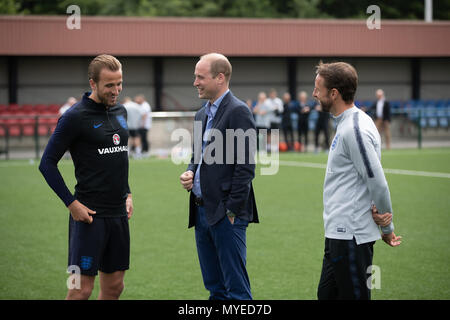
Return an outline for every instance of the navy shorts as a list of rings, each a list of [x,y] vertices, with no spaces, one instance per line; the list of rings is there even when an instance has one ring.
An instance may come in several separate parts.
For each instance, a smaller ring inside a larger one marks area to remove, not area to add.
[[[130,129],[129,132],[129,136],[134,138],[135,137],[139,136],[138,130],[134,129]]]
[[[69,249],[68,266],[79,266],[81,274],[86,275],[94,276],[98,274],[98,270],[105,273],[110,273],[129,269],[130,243],[128,217],[124,216],[111,218],[98,218],[94,216],[91,224],[73,220],[70,214],[69,225]]]

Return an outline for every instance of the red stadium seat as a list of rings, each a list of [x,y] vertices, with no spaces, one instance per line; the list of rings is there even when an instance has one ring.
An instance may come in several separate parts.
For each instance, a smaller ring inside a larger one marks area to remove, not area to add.
[[[24,117],[19,120],[22,127],[22,134],[25,136],[34,136],[35,126],[36,119],[30,115],[24,115]]]
[[[33,105],[29,104],[24,104],[23,106],[22,104],[21,112],[25,113],[26,114],[30,114],[34,113],[34,109]]]
[[[51,118],[45,117],[39,117],[38,120],[38,135],[42,136],[46,136],[50,134],[49,133],[50,128],[54,122],[55,121]],[[49,114],[48,110],[44,113],[40,115],[44,116],[48,116]]]
[[[34,108],[35,112],[40,114],[43,113],[47,112],[48,108],[48,106],[44,104],[38,104],[34,106]]]
[[[46,124],[38,124],[38,135],[41,136],[47,136],[49,133],[49,126]]]
[[[19,122],[23,125],[34,125],[35,121],[36,121],[34,116],[30,115],[24,115],[23,117],[19,119]]]
[[[0,115],[6,113],[8,109],[8,107],[6,105],[0,104]]]
[[[16,122],[11,122],[7,124],[8,132],[9,132],[9,136],[16,137],[22,136],[21,135],[21,131],[22,133],[21,126],[17,121],[18,120],[13,120]]]
[[[49,130],[49,134],[52,134],[54,131],[57,125],[58,121],[58,117],[55,117],[48,119],[47,122]]]
[[[15,116],[18,112],[16,106],[15,106],[11,109],[10,110],[10,106],[8,106],[8,110],[6,114],[2,114],[7,118],[0,118],[0,122],[3,126],[4,129],[9,131],[8,132],[9,136],[15,137],[19,137],[22,133],[21,125],[20,122],[20,118],[11,118],[11,116]]]
[[[21,111],[21,107],[17,104],[10,104],[7,109],[7,113],[11,114],[15,114],[20,112]]]
[[[6,135],[6,131],[7,125],[6,120],[0,116],[0,136],[2,136],[2,137]]]
[[[23,136],[34,136],[35,130],[35,126],[33,125],[27,124],[22,126],[22,132]]]
[[[39,114],[44,117],[39,117],[39,121],[40,123],[49,124],[55,124],[58,120],[58,114],[51,113],[50,111],[46,111],[46,112]]]
[[[53,114],[58,114],[59,112],[59,110],[61,106],[57,104],[52,104],[48,106],[48,110]]]

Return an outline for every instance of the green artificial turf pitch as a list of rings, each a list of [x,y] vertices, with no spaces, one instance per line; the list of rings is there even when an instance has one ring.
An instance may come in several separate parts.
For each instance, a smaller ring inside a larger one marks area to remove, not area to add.
[[[274,175],[261,175],[261,165],[257,166],[254,187],[261,224],[250,224],[247,233],[247,264],[254,299],[315,299],[322,264],[324,241],[322,213],[322,190],[325,171],[322,167],[307,167],[304,163],[326,164],[327,154],[281,154],[279,172]],[[179,177],[187,165],[175,165],[168,159],[152,159],[130,162],[130,184],[133,194],[135,213],[130,221],[131,243],[131,266],[125,277],[125,288],[121,299],[208,299],[208,294],[203,285],[197,256],[193,229],[187,229],[188,215],[188,193],[180,187]],[[0,161],[0,299],[62,299],[66,296],[68,231],[68,210],[48,186],[38,170],[38,163],[27,161]],[[374,264],[379,267],[380,288],[372,290],[372,299],[450,299],[450,279],[449,275],[450,255],[450,178],[421,176],[386,173],[393,204],[396,233],[404,238],[401,247],[391,248],[379,240],[374,247]],[[429,149],[425,150],[400,150],[382,151],[383,168],[416,171],[450,173],[450,149]],[[59,167],[71,191],[74,186],[73,166],[71,160],[61,160]],[[97,279],[91,299],[97,298],[99,284]]]

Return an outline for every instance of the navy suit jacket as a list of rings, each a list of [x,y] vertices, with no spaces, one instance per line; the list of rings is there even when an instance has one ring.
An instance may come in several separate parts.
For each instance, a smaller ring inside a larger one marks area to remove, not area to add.
[[[223,148],[217,148],[217,140],[213,138],[205,145],[205,154],[217,155],[222,151],[223,157],[216,158],[215,162],[209,164],[203,161],[200,168],[200,186],[208,224],[213,225],[223,218],[226,214],[227,209],[235,213],[237,217],[250,222],[259,222],[254,194],[252,185],[252,181],[255,175],[255,169],[254,158],[250,161],[253,156],[249,150],[256,150],[256,139],[246,139],[245,152],[240,155],[245,157],[245,161],[237,161],[238,156],[236,139],[234,139],[234,151],[232,161],[227,161],[227,151],[232,156],[231,149],[227,149],[226,129],[242,129],[244,133],[249,129],[256,131],[255,123],[251,112],[246,104],[234,96],[230,91],[223,99],[214,117],[211,129],[215,129],[216,135],[220,132],[223,139]],[[195,115],[195,121],[201,121],[201,127],[194,125],[194,137],[203,135],[206,126],[207,118],[204,105]],[[189,212],[189,228],[195,225],[196,207],[194,200],[194,193],[190,191]],[[191,161],[187,169],[196,173],[198,162],[193,159],[200,159],[200,155],[195,153],[201,152],[201,144],[196,149],[194,145]],[[195,132],[201,128],[202,132]],[[255,144],[251,148],[250,143]]]
[[[383,120],[391,121],[391,117],[390,106],[389,102],[386,99],[383,106],[383,117],[382,115]],[[373,114],[374,119],[378,119],[376,111],[377,107],[377,101],[374,101],[376,102],[372,105],[371,110]]]

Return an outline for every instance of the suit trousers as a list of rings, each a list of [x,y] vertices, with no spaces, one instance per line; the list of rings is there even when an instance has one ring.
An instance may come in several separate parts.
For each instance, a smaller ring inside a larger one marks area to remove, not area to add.
[[[206,220],[204,207],[197,206],[195,230],[195,235],[198,255],[205,288],[210,292],[209,300],[251,300],[252,298],[249,279],[246,268],[246,229],[249,222],[235,217],[234,224],[231,224],[228,217],[226,216],[214,225],[210,226]]]

